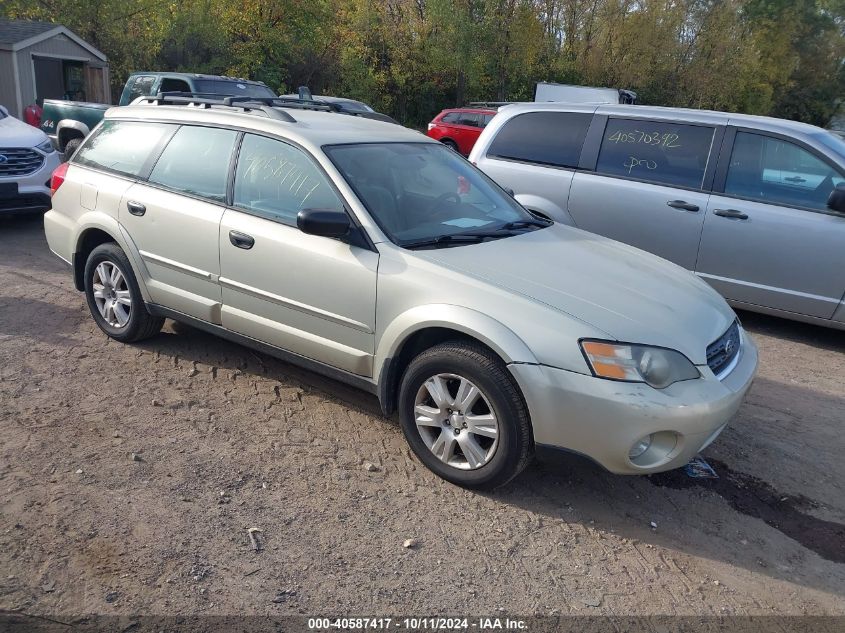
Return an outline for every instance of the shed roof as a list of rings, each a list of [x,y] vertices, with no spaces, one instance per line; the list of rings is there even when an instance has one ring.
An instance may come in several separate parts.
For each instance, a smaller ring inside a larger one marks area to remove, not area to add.
[[[23,20],[0,20],[0,49],[16,51],[33,45],[60,34],[64,35],[102,61],[107,61],[106,55],[62,25],[50,22]]]

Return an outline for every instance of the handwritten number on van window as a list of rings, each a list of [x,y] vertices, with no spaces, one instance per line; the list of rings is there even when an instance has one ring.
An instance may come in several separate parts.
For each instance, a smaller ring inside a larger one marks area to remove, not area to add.
[[[633,156],[629,156],[628,160],[623,164],[629,175],[635,168],[642,167],[649,170],[653,170],[657,169],[657,165],[656,161],[645,159],[639,159]]]
[[[662,133],[658,131],[649,133],[638,130],[626,133],[617,130],[607,138],[608,141],[616,143],[633,143],[657,146],[661,146],[667,149],[677,148],[681,147],[679,140],[679,135],[674,133]]]

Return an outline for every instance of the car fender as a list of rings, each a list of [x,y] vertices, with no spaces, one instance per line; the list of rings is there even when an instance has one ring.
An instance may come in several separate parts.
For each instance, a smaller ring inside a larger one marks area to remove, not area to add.
[[[514,197],[521,205],[530,211],[535,211],[550,218],[555,221],[570,226],[576,226],[569,212],[548,199],[532,194],[524,194],[518,193]]]
[[[84,235],[88,230],[97,229],[106,233],[120,246],[131,262],[143,299],[149,302],[150,296],[145,283],[149,275],[138,250],[132,239],[115,217],[99,211],[90,211],[79,216],[77,223],[78,229],[73,239],[73,255],[74,267],[78,264],[77,255],[80,251]],[[79,262],[83,267],[85,262]]]
[[[67,142],[64,138],[69,133],[65,130],[73,131],[71,138],[79,138],[81,133],[81,138],[85,138],[90,132],[89,126],[81,122],[71,119],[62,119],[57,125],[55,135],[57,148],[63,152]]]
[[[501,357],[505,363],[525,363],[538,364],[537,359],[525,343],[510,329],[500,322],[481,312],[461,306],[446,304],[430,304],[413,307],[395,317],[386,327],[380,337],[376,352],[375,375],[378,376],[382,366],[386,359],[395,357],[404,343],[414,333],[427,328],[443,328],[455,330],[477,339],[489,347]]]

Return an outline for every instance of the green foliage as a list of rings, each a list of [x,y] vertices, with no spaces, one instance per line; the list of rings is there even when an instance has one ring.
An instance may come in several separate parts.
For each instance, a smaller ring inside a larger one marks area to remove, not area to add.
[[[178,0],[6,0],[0,12],[8,17],[60,21],[106,53],[110,57],[114,95],[118,94],[128,73],[134,70],[175,70],[244,76],[261,80],[283,93],[308,84],[314,94],[336,94],[360,99],[408,124],[422,126],[440,109],[478,100],[530,100],[536,80],[627,88],[637,91],[642,102],[776,115],[826,125],[845,91],[845,0]]]

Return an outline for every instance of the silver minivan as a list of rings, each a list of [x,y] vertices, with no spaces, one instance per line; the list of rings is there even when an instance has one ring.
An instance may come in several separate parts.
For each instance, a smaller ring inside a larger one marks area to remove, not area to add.
[[[845,329],[845,141],[821,128],[779,119],[696,110],[622,105],[581,105],[525,103],[503,107],[478,140],[469,159],[504,187],[513,190],[518,201],[533,212],[647,250],[693,271],[719,291],[733,306]]]

